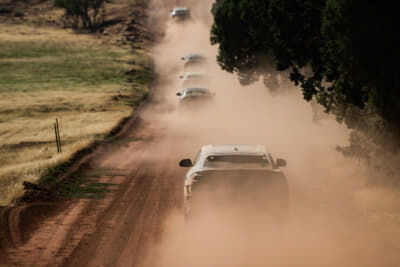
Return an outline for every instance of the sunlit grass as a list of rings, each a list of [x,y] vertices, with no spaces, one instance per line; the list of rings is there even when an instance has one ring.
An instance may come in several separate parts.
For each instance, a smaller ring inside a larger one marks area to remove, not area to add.
[[[52,42],[0,42],[0,92],[12,92],[23,91],[21,92],[67,90],[72,91],[76,90],[97,91],[99,85],[116,84],[123,83],[128,66],[121,61],[122,57],[127,55],[130,51],[116,51],[84,47],[82,48],[77,45]]]
[[[76,34],[69,30],[46,28],[39,28],[17,25],[0,25],[0,205],[5,205],[22,192],[22,181],[34,182],[50,168],[66,160],[77,151],[87,146],[100,136],[108,133],[121,119],[130,115],[132,110],[148,91],[148,85],[151,75],[151,60],[143,50],[133,53],[129,50],[105,45],[92,35]],[[56,149],[53,124],[57,117],[59,121],[61,137],[63,144],[63,154],[58,154]],[[132,68],[138,71],[133,75],[127,75],[126,71]],[[125,97],[114,97],[120,94]]]

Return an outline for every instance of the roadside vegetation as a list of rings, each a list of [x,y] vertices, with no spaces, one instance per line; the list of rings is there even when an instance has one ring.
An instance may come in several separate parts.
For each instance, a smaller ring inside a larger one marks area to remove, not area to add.
[[[37,27],[21,24],[2,24],[0,28],[0,205],[6,205],[17,195],[22,194],[22,181],[36,182],[40,176],[46,173],[53,167],[70,158],[75,152],[104,137],[121,120],[131,114],[133,109],[146,95],[151,77],[151,60],[145,51],[139,49],[134,52],[128,47],[106,44],[94,35],[77,33],[71,30],[51,27]],[[63,153],[57,153],[53,123],[57,117],[59,121]]]
[[[65,18],[66,22],[70,23],[73,27],[77,28],[81,27],[91,29],[95,29],[100,24],[104,22],[105,18],[105,4],[106,0],[54,0],[54,6],[66,9],[65,10]]]
[[[228,71],[237,73],[242,84],[250,84],[262,77],[266,86],[273,91],[278,90],[275,73],[281,72],[301,88],[306,101],[314,100],[324,107],[326,111],[336,115],[337,120],[344,123],[352,130],[349,147],[337,147],[344,155],[364,160],[367,165],[379,172],[371,174],[371,183],[387,183],[400,185],[397,163],[400,159],[400,107],[399,96],[400,78],[397,73],[399,57],[397,35],[394,26],[397,19],[394,3],[389,4],[378,1],[315,0],[304,1],[272,0],[267,1],[253,0],[249,1],[217,0],[213,7],[214,21],[211,32],[211,43],[219,45],[218,61],[222,68]]]
[[[355,194],[354,199],[365,220],[375,224],[384,232],[393,237],[399,234],[400,169],[398,163],[400,159],[400,77],[398,73],[399,52],[397,32],[394,26],[397,19],[394,2],[331,0],[309,0],[305,1],[273,0],[266,1],[256,0],[217,0],[213,6],[214,22],[211,31],[211,43],[219,45],[218,62],[223,69],[229,72],[237,73],[242,84],[250,84],[261,78],[269,90],[276,92],[285,88],[277,83],[278,73],[287,77],[302,91],[305,100],[317,102],[324,107],[326,112],[336,115],[337,120],[352,129],[348,146],[336,148],[345,156],[357,159],[357,164],[362,163],[368,172],[365,178],[366,187]]]

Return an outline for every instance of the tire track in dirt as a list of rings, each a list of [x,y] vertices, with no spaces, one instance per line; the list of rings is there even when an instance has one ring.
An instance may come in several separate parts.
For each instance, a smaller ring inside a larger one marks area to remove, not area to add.
[[[131,194],[132,194],[132,188],[139,191],[128,201],[117,198],[114,202],[107,217],[110,216],[104,222],[99,224],[98,231],[90,237],[83,239],[80,246],[76,249],[76,253],[71,256],[71,262],[67,262],[65,266],[72,266],[83,265],[88,266],[99,265],[103,263],[107,266],[110,261],[113,262],[118,256],[118,254],[126,243],[127,236],[129,236],[130,232],[128,227],[128,232],[119,233],[115,233],[116,228],[124,227],[127,220],[127,211],[131,211],[131,207],[133,204],[137,208],[128,214],[131,216],[136,217],[140,215],[144,206],[144,202],[148,196],[148,188],[152,182],[151,178],[145,176],[145,172],[144,170],[132,177],[137,180],[135,182],[131,182],[132,186],[125,192]],[[117,255],[108,256],[111,251],[115,252]],[[107,254],[108,259],[103,259],[101,258]],[[85,247],[85,244],[90,244],[89,246]],[[112,245],[112,250],[108,247]]]
[[[149,248],[155,244],[163,230],[163,220],[168,212],[179,207],[181,197],[179,188],[182,181],[177,178],[183,175],[176,173],[176,162],[174,158],[167,160],[157,160],[151,159],[153,153],[158,150],[159,141],[153,140],[152,144],[147,144],[140,153],[140,157],[135,151],[133,157],[138,167],[136,172],[128,176],[126,184],[122,185],[126,190],[114,196],[113,202],[108,210],[102,217],[97,226],[97,231],[91,236],[83,240],[66,262],[64,266],[140,266],[140,262],[144,259]],[[156,159],[166,159],[171,150],[166,149]]]
[[[157,114],[143,118],[135,115],[130,119],[112,142],[97,148],[87,159],[85,163],[85,168],[79,175],[89,179],[94,182],[115,184],[117,189],[107,193],[103,199],[75,199],[67,202],[54,213],[41,222],[26,242],[20,242],[18,228],[9,234],[15,237],[9,238],[13,243],[7,253],[7,265],[12,266],[64,266],[137,265],[144,259],[147,250],[160,237],[163,230],[162,224],[165,217],[169,211],[180,207],[182,179],[176,177],[183,177],[182,170],[178,170],[177,166],[178,156],[170,156],[176,151],[176,141],[164,134],[165,125],[161,125],[156,118]],[[18,218],[18,214],[9,218]],[[119,172],[116,175],[108,172]],[[163,113],[162,109],[155,113]]]
[[[129,136],[136,137],[135,141],[129,142],[123,146],[112,144],[107,148],[103,148],[89,162],[90,169],[85,170],[84,175],[101,183],[112,183],[117,184],[118,188],[110,192],[102,199],[86,199],[74,200],[66,210],[47,220],[38,228],[27,243],[14,249],[8,250],[9,264],[16,266],[116,266],[138,266],[148,250],[159,238],[163,230],[162,223],[167,213],[171,210],[179,207],[180,195],[180,188],[182,173],[177,172],[176,163],[178,159],[170,156],[174,144],[168,145],[168,139],[160,133],[159,128],[147,123],[142,123],[137,133]],[[107,172],[111,169],[119,171],[119,176],[108,176]],[[152,158],[155,153],[159,153],[157,157]],[[100,177],[95,177],[104,172]]]

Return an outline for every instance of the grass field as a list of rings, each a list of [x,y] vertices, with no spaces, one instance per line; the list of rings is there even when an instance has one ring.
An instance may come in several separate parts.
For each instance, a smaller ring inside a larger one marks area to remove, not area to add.
[[[74,33],[70,30],[44,27],[38,28],[22,25],[0,25],[0,205],[6,205],[17,195],[22,192],[22,181],[35,181],[51,167],[69,158],[73,153],[106,134],[123,118],[131,114],[132,110],[148,91],[148,85],[151,79],[151,60],[144,50],[133,52],[129,49],[104,44],[94,35]],[[56,149],[53,124],[57,117],[59,121],[61,137],[63,144],[63,154],[58,154]],[[135,68],[135,76],[130,79],[126,72]],[[120,93],[124,97],[117,97]]]

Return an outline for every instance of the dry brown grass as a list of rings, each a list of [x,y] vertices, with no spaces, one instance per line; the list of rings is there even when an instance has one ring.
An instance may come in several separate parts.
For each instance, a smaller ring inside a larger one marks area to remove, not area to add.
[[[0,205],[6,205],[22,192],[22,180],[34,182],[51,167],[68,159],[71,155],[107,133],[123,118],[129,115],[141,97],[147,93],[151,62],[145,51],[138,51],[134,54],[128,49],[105,44],[96,35],[76,34],[71,30],[46,27],[34,27],[23,25],[0,24],[0,71]],[[63,154],[57,154],[54,138],[53,122],[57,117],[60,122],[60,130],[63,143]],[[134,84],[126,82],[126,71],[133,68],[137,69],[141,75]],[[24,142],[39,142],[33,145],[24,145]],[[113,98],[120,93],[125,97],[118,99]],[[133,66],[130,62],[135,62]]]

